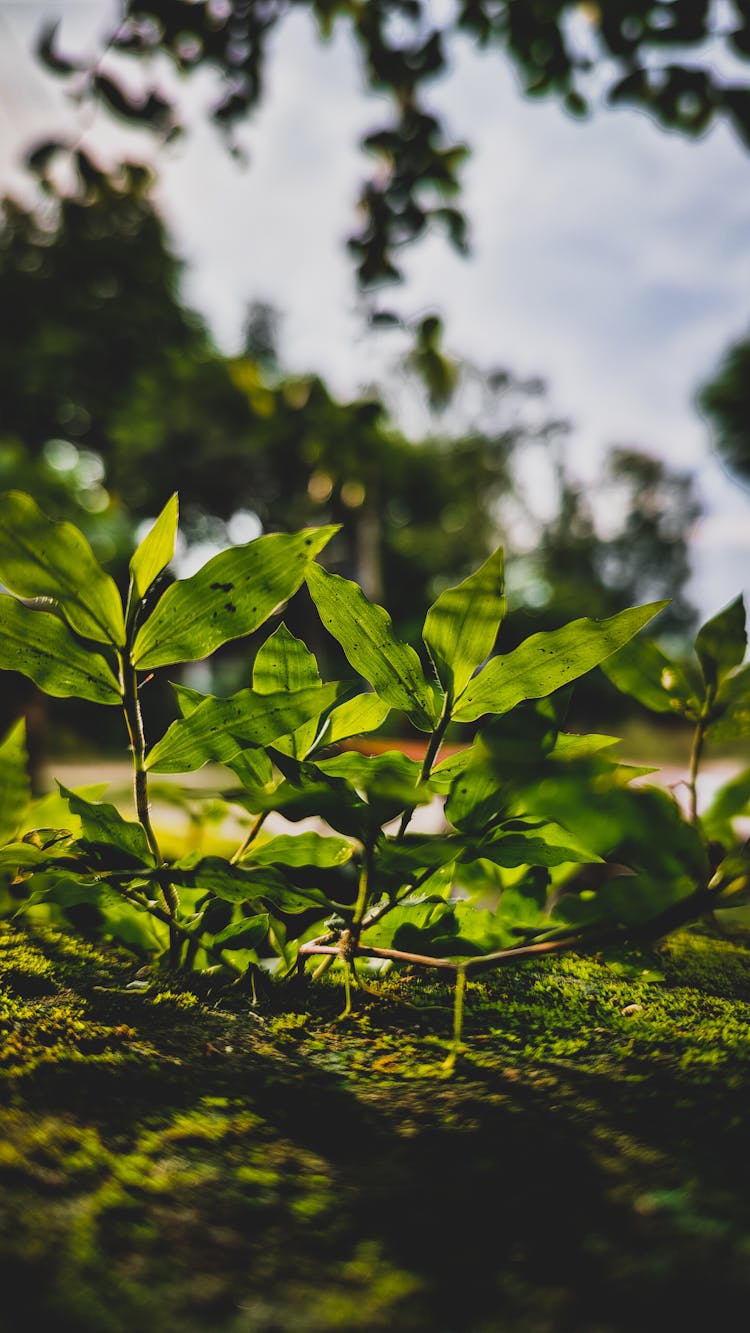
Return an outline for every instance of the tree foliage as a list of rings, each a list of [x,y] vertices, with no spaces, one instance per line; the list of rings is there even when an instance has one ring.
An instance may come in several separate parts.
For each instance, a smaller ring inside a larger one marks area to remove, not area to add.
[[[731,473],[744,482],[750,482],[750,339],[746,338],[733,345],[727,350],[713,379],[701,388],[698,399],[699,405],[708,417],[712,427],[716,449]]]
[[[361,146],[377,163],[360,190],[358,227],[348,242],[363,288],[400,278],[399,250],[438,227],[459,250],[468,247],[467,220],[460,206],[460,171],[468,149],[453,139],[427,97],[431,81],[449,72],[453,55],[465,40],[510,62],[527,96],[556,96],[570,114],[584,117],[600,99],[610,106],[628,105],[647,112],[662,126],[695,137],[719,119],[729,123],[745,145],[750,147],[750,87],[741,65],[750,59],[750,16],[744,0],[608,0],[600,5],[571,0],[459,0],[447,12],[425,0],[374,0],[358,5],[338,0],[121,0],[120,12],[92,62],[63,54],[54,23],[41,32],[37,52],[49,69],[66,81],[72,93],[120,120],[170,136],[179,130],[179,110],[161,86],[152,58],[163,54],[185,78],[207,67],[218,77],[219,92],[209,114],[230,136],[261,101],[266,90],[268,54],[279,28],[290,14],[307,9],[324,38],[340,27],[348,27],[359,54],[365,85],[389,107],[385,119],[364,136]],[[54,138],[36,147],[30,164],[43,174],[64,144]]]

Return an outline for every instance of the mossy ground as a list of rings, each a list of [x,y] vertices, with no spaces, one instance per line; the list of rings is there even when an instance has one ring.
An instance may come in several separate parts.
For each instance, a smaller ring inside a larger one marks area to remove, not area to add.
[[[356,1017],[337,1022],[343,996],[334,979],[276,989],[257,1011],[246,993],[156,978],[132,990],[137,963],[58,934],[30,936],[7,925],[0,928],[0,1329],[79,1333],[319,1333],[329,1330],[428,1330],[432,1333],[595,1333],[732,1326],[750,1298],[750,953],[747,940],[694,929],[645,954],[528,963],[469,983],[465,1053],[451,1078],[443,1068],[451,1027],[451,991],[441,983],[402,973],[373,984],[379,996],[360,995]]]

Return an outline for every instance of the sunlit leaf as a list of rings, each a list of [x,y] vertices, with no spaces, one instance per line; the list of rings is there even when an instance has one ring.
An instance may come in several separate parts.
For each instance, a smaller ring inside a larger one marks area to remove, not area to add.
[[[320,868],[331,868],[345,864],[352,858],[353,848],[349,842],[337,837],[320,835],[312,830],[291,835],[277,835],[261,845],[252,848],[245,863],[251,862],[257,865],[282,865],[292,867],[310,866]]]
[[[646,707],[654,711],[696,717],[700,709],[700,704],[681,668],[669,659],[652,640],[632,640],[601,664],[601,669],[611,682],[622,692],[635,698]]]
[[[423,638],[429,651],[439,678],[451,701],[459,696],[476,669],[482,665],[493,651],[498,630],[506,611],[507,601],[503,594],[503,551],[501,547],[474,573],[457,586],[446,589],[436,600],[428,612],[424,623]]]
[[[157,577],[167,566],[174,556],[175,542],[178,520],[178,498],[176,493],[169,499],[153,525],[141,542],[130,560],[130,572],[137,598],[143,598]]]
[[[700,662],[706,684],[711,690],[720,684],[729,671],[743,661],[747,644],[745,608],[743,599],[740,595],[701,627],[695,639],[695,650]]]
[[[271,693],[283,690],[296,690],[321,683],[316,658],[303,642],[292,634],[282,622],[258,650],[253,667],[252,678],[252,689],[258,693]]]
[[[44,692],[57,697],[74,697],[108,705],[121,703],[120,687],[112,669],[101,655],[84,649],[57,616],[50,612],[30,609],[10,596],[0,594],[0,668],[18,671],[33,680]]]
[[[372,692],[359,694],[334,708],[329,715],[321,743],[327,746],[352,737],[369,733],[377,729],[385,720],[391,710],[391,705]]]
[[[142,670],[178,662],[202,659],[226,642],[253,632],[287,601],[300,587],[308,567],[336,531],[334,526],[307,529],[294,534],[272,534],[220,553],[189,579],[177,581],[169,587],[137,634],[132,653],[133,665]]]
[[[425,678],[419,658],[414,649],[398,640],[394,635],[390,616],[383,608],[369,601],[357,584],[327,572],[317,565],[311,565],[306,575],[308,587],[325,627],[340,644],[348,660],[355,670],[368,681],[383,701],[405,712],[419,729],[429,731],[433,729],[436,719],[434,695]]]
[[[315,657],[301,640],[292,635],[285,625],[281,624],[259,649],[253,666],[252,687],[258,693],[270,693],[285,690],[295,691],[303,688],[320,684],[320,676]],[[278,747],[300,759],[305,757],[312,746],[318,732],[318,718],[313,718],[289,736],[277,742]]]
[[[572,622],[558,630],[533,635],[508,654],[493,658],[465,689],[453,714],[454,720],[466,722],[474,721],[486,713],[506,713],[524,700],[542,697],[583,675],[627,642],[667,604],[663,601],[639,607],[630,608],[604,621],[596,621],[585,618]]]
[[[121,598],[114,582],[98,563],[86,538],[73,524],[53,522],[39,508],[31,496],[17,491],[10,491],[0,495],[0,581],[12,592],[23,598],[49,597],[59,604],[62,614],[73,629],[87,638],[119,646],[125,643],[125,629]]]
[[[159,772],[186,772],[195,770],[210,761],[226,763],[248,745],[268,745],[279,737],[288,735],[311,718],[318,718],[340,697],[341,687],[337,684],[310,687],[292,692],[282,691],[272,694],[257,694],[250,690],[242,690],[226,699],[209,696],[187,716],[172,723],[164,736],[149,753],[146,763],[148,769]]]

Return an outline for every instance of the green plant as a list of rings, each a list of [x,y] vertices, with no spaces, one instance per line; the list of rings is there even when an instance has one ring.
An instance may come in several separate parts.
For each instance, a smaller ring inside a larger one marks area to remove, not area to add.
[[[178,500],[173,496],[130,561],[130,583],[125,602],[76,527],[50,522],[27,494],[0,496],[0,577],[11,593],[0,597],[0,667],[22,671],[48,692],[121,708],[133,761],[135,822],[90,791],[60,789],[51,827],[49,798],[27,805],[21,725],[13,729],[0,750],[0,866],[9,910],[26,911],[41,904],[74,920],[81,908],[94,912],[102,932],[171,967],[221,967],[255,982],[262,970],[280,978],[342,967],[348,1014],[362,970],[400,963],[442,969],[456,978],[455,1051],[459,1048],[466,976],[537,955],[646,938],[740,899],[747,885],[747,851],[732,845],[715,865],[695,810],[694,788],[705,733],[748,734],[748,668],[738,668],[744,654],[744,610],[739,601],[701,630],[695,642],[705,678],[701,695],[653,645],[633,638],[666,604],[629,608],[603,621],[579,619],[556,631],[534,635],[507,654],[494,653],[505,606],[501,549],[461,584],[440,594],[423,622],[424,658],[395,636],[387,612],[315,561],[336,529],[330,527],[266,536],[218,555],[193,577],[160,589],[160,577],[174,554]],[[614,737],[565,733],[563,725],[570,683],[608,658],[610,677],[648,703],[679,709],[694,719],[693,810],[686,820],[673,796],[654,786],[632,784],[652,772],[620,764],[611,755]],[[281,623],[255,653],[250,686],[225,699],[174,686],[179,716],[151,747],[144,736],[140,704],[143,677],[164,666],[205,658],[223,643],[257,630],[306,582],[320,617],[355,671],[357,681],[323,683],[311,651]],[[229,856],[196,854],[164,859],[150,813],[149,776],[187,774],[210,762],[221,766],[225,807],[252,817],[247,833]],[[421,762],[397,751],[366,755],[345,745],[353,737],[376,731],[394,709],[425,737]],[[715,800],[707,822],[730,838],[750,792],[747,775]],[[415,832],[415,811],[442,801],[443,826],[438,832]],[[293,835],[268,830],[277,816],[318,823]],[[468,741],[441,759],[444,739],[471,727]]]

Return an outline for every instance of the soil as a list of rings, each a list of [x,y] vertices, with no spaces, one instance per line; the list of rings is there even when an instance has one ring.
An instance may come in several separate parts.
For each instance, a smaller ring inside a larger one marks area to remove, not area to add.
[[[441,980],[396,970],[358,996],[355,1016],[342,1021],[343,992],[334,972],[317,982],[273,983],[255,1005],[246,988],[205,977],[150,974],[127,954],[48,931],[32,935],[5,924],[0,929],[0,1328],[8,1333],[37,1328],[62,1333],[314,1333],[399,1330],[411,1333],[616,1333],[735,1326],[750,1297],[750,1028],[750,937],[706,926],[679,934],[650,952],[526,963],[468,984],[465,1048],[452,1076],[445,1068],[452,1024],[452,991]]]

